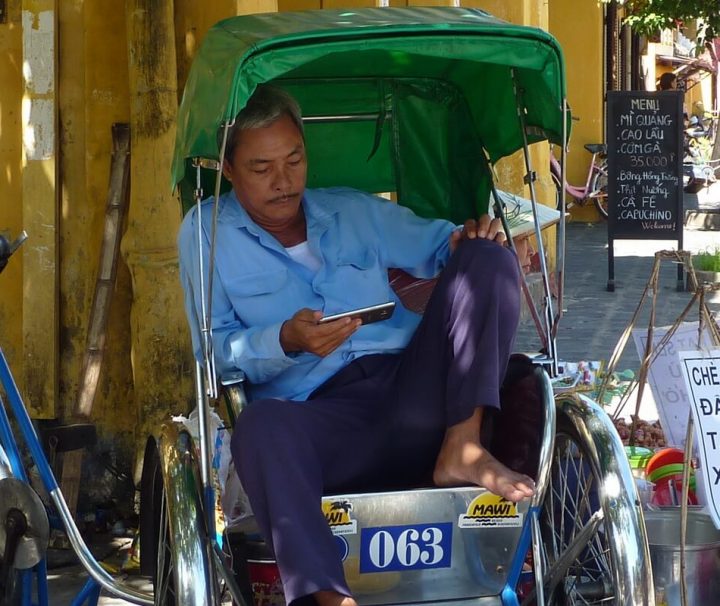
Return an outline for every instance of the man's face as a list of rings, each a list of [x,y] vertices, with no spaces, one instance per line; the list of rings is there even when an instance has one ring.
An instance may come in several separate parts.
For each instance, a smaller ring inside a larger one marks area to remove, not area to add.
[[[238,199],[253,220],[262,227],[280,229],[293,222],[297,217],[306,182],[306,160],[304,143],[301,133],[289,116],[285,115],[267,127],[244,130],[237,134],[238,140],[230,162],[224,160],[223,173],[230,182]]]
[[[528,237],[523,237],[514,240],[514,243],[518,261],[523,273],[526,274],[531,270],[532,260],[532,256],[536,253]]]

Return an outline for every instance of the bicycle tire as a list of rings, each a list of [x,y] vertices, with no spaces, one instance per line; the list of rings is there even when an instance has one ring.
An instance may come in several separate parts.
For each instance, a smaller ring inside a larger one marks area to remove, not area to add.
[[[602,160],[592,179],[591,186],[591,192],[593,192],[593,201],[599,213],[604,219],[608,219],[609,214],[608,203],[608,173],[607,160]]]

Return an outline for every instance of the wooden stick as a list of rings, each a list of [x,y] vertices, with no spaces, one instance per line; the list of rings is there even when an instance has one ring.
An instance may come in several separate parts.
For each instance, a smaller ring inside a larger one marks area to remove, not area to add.
[[[72,411],[72,419],[86,421],[90,418],[99,379],[104,352],[106,330],[112,296],[115,284],[122,229],[129,201],[130,149],[130,133],[128,124],[114,124],[112,128],[113,148],[109,185],[105,217],[105,226],[88,331],[85,353],[78,396]],[[81,478],[83,449],[64,453],[60,486],[71,513],[75,516]]]

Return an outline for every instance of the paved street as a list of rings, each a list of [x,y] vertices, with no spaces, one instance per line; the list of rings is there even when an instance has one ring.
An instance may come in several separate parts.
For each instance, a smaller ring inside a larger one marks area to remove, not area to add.
[[[622,332],[631,319],[650,276],[656,250],[676,248],[675,243],[667,241],[615,241],[615,292],[607,292],[606,285],[608,276],[607,257],[607,230],[604,224],[572,224],[568,225],[564,314],[558,334],[558,349],[561,360],[570,361],[609,358]],[[690,300],[691,293],[676,291],[677,271],[675,264],[665,260],[661,267],[656,326],[672,324]],[[685,230],[685,249],[697,252],[720,242],[720,232]],[[621,359],[618,369],[638,369],[639,361],[631,343]],[[648,299],[636,327],[647,327],[650,309]],[[720,311],[720,294],[707,301],[715,312]],[[689,319],[697,319],[696,311]],[[526,326],[522,337],[527,338]]]

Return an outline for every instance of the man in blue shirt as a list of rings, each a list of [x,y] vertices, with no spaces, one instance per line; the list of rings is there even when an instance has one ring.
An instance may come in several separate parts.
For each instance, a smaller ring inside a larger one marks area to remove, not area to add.
[[[511,350],[519,314],[519,260],[504,246],[499,222],[487,216],[467,221],[461,229],[446,221],[423,219],[391,202],[351,189],[306,190],[306,159],[302,123],[297,103],[282,90],[262,85],[239,114],[230,134],[222,169],[233,189],[219,199],[211,308],[213,344],[219,372],[241,368],[249,378],[253,402],[240,416],[233,435],[233,458],[261,530],[275,553],[288,603],[311,594],[320,605],[355,605],[346,583],[336,544],[319,506],[323,492],[405,486],[431,480],[438,486],[477,484],[516,502],[534,494],[533,480],[500,464],[479,441],[484,408],[499,408],[499,391]],[[185,217],[179,236],[180,265],[196,355],[200,354],[200,336],[195,319],[200,314],[198,249],[209,252],[212,206],[208,200]],[[404,307],[388,283],[388,268],[400,268],[419,278],[440,277],[422,318]],[[323,316],[392,300],[398,305],[391,319],[365,326],[351,317],[319,324]],[[198,220],[203,234],[198,243]]]

